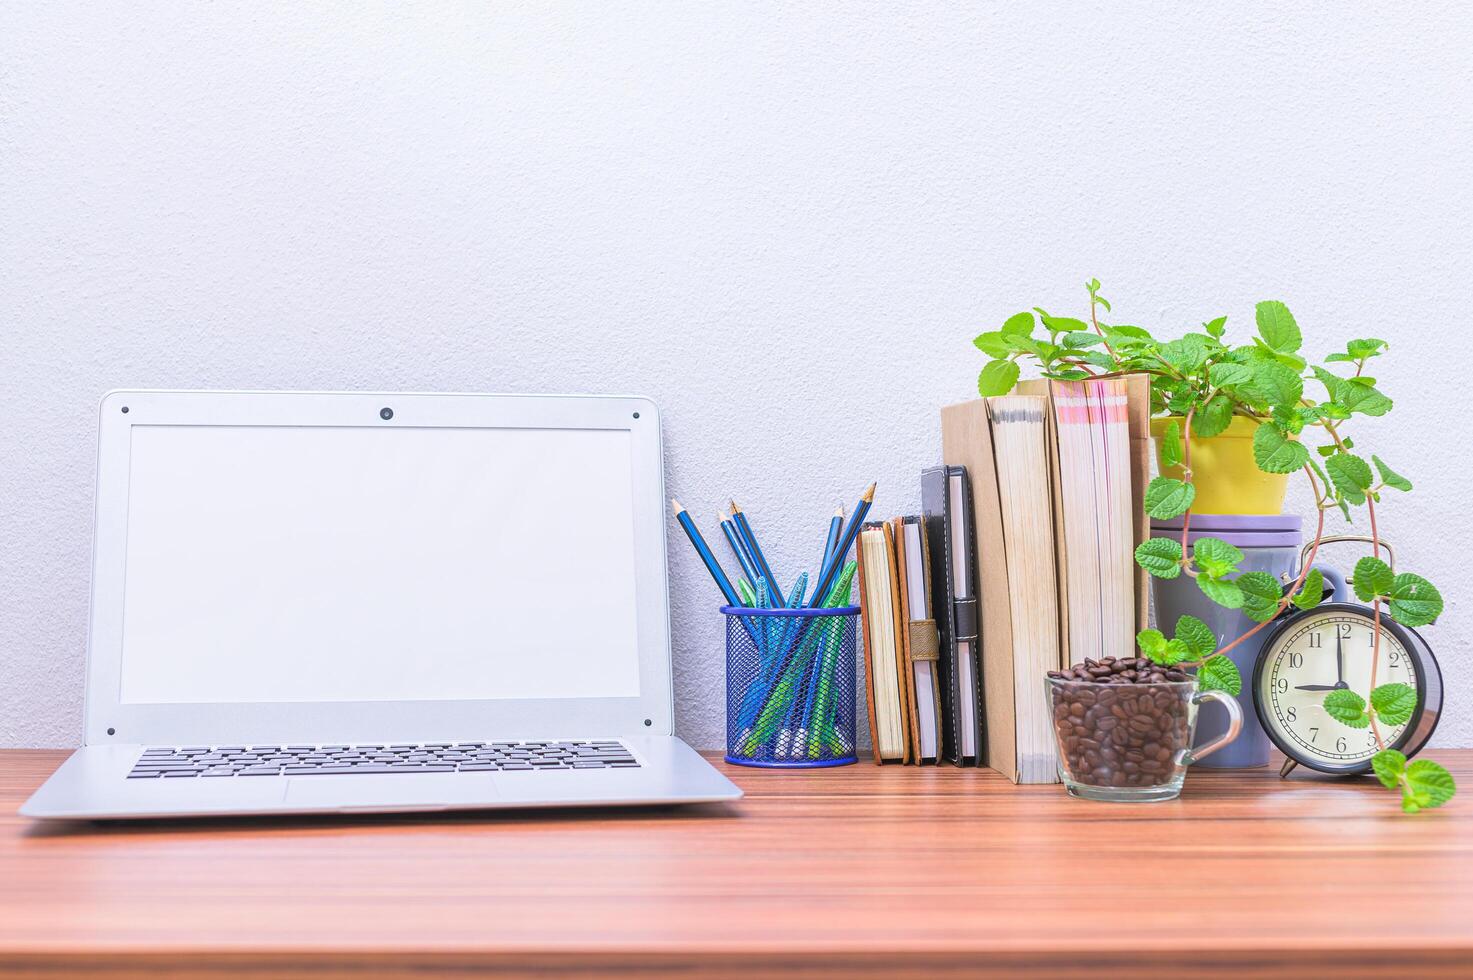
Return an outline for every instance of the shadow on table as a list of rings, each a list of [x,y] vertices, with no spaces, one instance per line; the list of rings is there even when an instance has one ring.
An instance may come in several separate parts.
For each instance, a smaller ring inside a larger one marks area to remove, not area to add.
[[[23,832],[27,838],[57,837],[179,835],[194,833],[256,833],[269,830],[336,829],[439,826],[444,827],[562,825],[629,823],[645,821],[686,822],[737,818],[741,812],[739,803],[704,803],[570,808],[509,808],[480,810],[383,813],[262,815],[123,820],[53,820],[32,822]]]

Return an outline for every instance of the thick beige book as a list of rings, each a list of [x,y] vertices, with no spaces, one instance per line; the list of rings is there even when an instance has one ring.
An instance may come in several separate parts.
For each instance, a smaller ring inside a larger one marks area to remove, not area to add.
[[[990,421],[985,400],[978,399],[941,409],[943,459],[946,464],[966,467],[972,489],[973,521],[978,566],[975,571],[981,651],[985,764],[1016,782],[1018,777],[1014,705],[1014,677],[1012,623],[1007,572],[1004,556],[1001,508]]]
[[[1045,703],[1043,681],[1048,671],[1057,669],[1061,663],[1058,566],[1054,532],[1054,495],[1052,487],[1047,397],[1032,395],[1008,395],[988,399],[1001,514],[1013,642],[1017,782],[1033,784],[1058,781],[1052,716]],[[984,691],[994,687],[984,679]]]

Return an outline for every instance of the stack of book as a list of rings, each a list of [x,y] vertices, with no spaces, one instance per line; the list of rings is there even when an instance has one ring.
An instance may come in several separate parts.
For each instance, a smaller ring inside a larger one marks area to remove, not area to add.
[[[928,536],[919,517],[906,517],[866,524],[861,531],[857,551],[869,716],[873,751],[876,762],[938,762],[941,754],[941,700],[938,667],[938,630],[932,613],[931,560]]]
[[[1018,783],[1057,781],[1052,726],[1042,690],[1045,673],[1088,658],[1129,655],[1146,617],[1147,585],[1131,554],[1147,532],[1142,496],[1148,479],[1148,389],[1144,376],[1074,382],[1024,381],[1013,394],[947,407],[942,413],[944,465],[922,473],[923,515],[866,525],[859,538],[859,580],[872,739],[876,762],[938,762],[991,766]]]

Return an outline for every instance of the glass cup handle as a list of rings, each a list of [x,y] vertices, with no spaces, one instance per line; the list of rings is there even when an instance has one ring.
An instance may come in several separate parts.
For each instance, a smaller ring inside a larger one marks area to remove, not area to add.
[[[1182,757],[1181,764],[1185,766],[1193,764],[1231,743],[1240,733],[1243,722],[1242,710],[1236,698],[1223,691],[1213,690],[1195,692],[1191,700],[1196,706],[1210,699],[1223,705],[1229,715],[1228,729],[1223,735],[1206,745],[1189,750]]]

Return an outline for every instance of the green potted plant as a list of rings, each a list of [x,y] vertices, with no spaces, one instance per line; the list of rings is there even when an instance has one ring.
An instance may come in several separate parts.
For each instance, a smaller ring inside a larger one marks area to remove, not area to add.
[[[1442,611],[1443,599],[1431,582],[1411,572],[1394,573],[1382,559],[1376,508],[1388,491],[1408,492],[1412,485],[1376,455],[1360,455],[1349,433],[1356,416],[1382,416],[1392,409],[1392,400],[1378,390],[1367,368],[1388,346],[1379,338],[1355,339],[1319,364],[1310,364],[1300,352],[1304,340],[1296,320],[1282,301],[1258,302],[1255,311],[1256,333],[1243,344],[1228,341],[1226,316],[1207,321],[1198,329],[1163,342],[1141,326],[1103,322],[1114,315],[1096,280],[1089,281],[1089,321],[1051,314],[1039,307],[1009,317],[1000,328],[979,334],[973,343],[990,358],[979,375],[978,392],[985,397],[1006,394],[1017,384],[1021,362],[1033,363],[1045,378],[1072,380],[1139,374],[1149,375],[1160,474],[1146,487],[1145,507],[1153,519],[1183,518],[1180,538],[1151,538],[1136,548],[1135,561],[1158,580],[1189,576],[1212,604],[1240,611],[1256,625],[1222,645],[1203,640],[1212,634],[1189,616],[1172,637],[1153,629],[1138,636],[1141,654],[1155,663],[1193,670],[1200,688],[1240,693],[1242,675],[1227,655],[1290,608],[1310,609],[1321,602],[1325,581],[1312,563],[1325,534],[1326,513],[1338,509],[1348,521],[1362,509],[1369,523],[1371,551],[1354,566],[1355,593],[1374,610],[1369,699],[1349,690],[1328,690],[1323,704],[1330,717],[1367,730],[1375,748],[1372,769],[1387,787],[1399,789],[1408,812],[1442,805],[1455,792],[1451,776],[1432,760],[1409,762],[1383,739],[1381,721],[1396,718],[1412,691],[1404,684],[1376,684],[1382,615],[1410,628],[1433,622]],[[1287,587],[1266,571],[1240,571],[1241,551],[1215,538],[1188,539],[1192,511],[1225,489],[1236,498],[1252,493],[1261,512],[1275,513],[1281,507],[1284,481],[1301,471],[1316,499],[1316,527],[1307,558]],[[1322,443],[1312,448],[1300,437],[1320,433]]]

